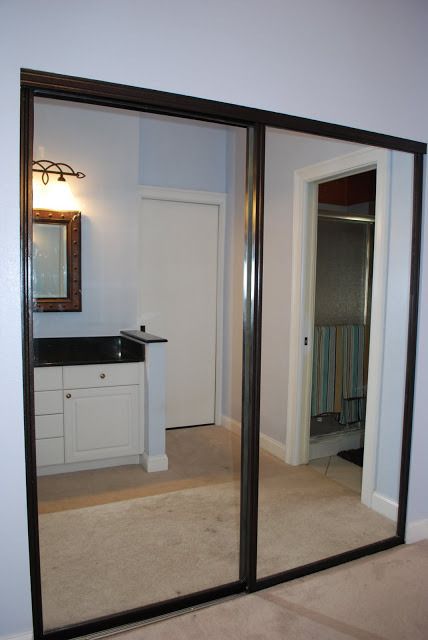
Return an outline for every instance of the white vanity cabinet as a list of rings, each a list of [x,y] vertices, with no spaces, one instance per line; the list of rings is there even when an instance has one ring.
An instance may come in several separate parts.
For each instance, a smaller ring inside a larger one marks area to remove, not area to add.
[[[107,336],[52,338],[35,338],[34,343],[35,360],[39,365],[34,368],[36,447],[38,475],[46,475],[130,464],[141,465],[148,473],[168,470],[165,428],[166,339],[136,330],[121,331],[121,336]],[[100,364],[100,359],[109,361]]]
[[[63,366],[64,399],[65,461],[69,463],[127,456],[140,453],[139,367],[139,363],[123,363],[119,364],[71,366]]]
[[[144,440],[143,428],[144,420],[144,386],[143,363],[126,363],[81,365],[50,367],[35,367],[35,400],[37,465],[41,473],[54,473],[119,464],[138,463]]]
[[[63,390],[62,367],[36,367],[34,373],[35,407],[36,456],[38,466],[54,465],[63,464],[65,460],[64,445],[63,402]]]

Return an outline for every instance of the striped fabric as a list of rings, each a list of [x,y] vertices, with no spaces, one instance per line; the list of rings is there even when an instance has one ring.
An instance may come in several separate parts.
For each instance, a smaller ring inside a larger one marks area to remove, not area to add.
[[[339,417],[339,423],[344,425],[363,420],[365,416],[365,402],[367,379],[369,336],[368,327],[363,325],[339,325],[337,326],[315,326],[314,335],[311,415],[316,416],[327,413],[336,413]]]

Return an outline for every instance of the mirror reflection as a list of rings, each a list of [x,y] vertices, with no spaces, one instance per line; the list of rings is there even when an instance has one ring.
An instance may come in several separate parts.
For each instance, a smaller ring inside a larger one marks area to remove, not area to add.
[[[406,358],[412,212],[412,159],[411,155],[278,130],[267,129],[266,160],[260,438],[260,488],[258,550],[258,578],[279,573],[395,535],[397,514]]]
[[[38,313],[33,316],[35,368],[35,409],[41,578],[44,628],[51,630],[227,584],[239,580],[240,438],[242,335],[242,290],[246,157],[246,131],[239,128],[39,98],[35,102],[34,146],[36,157],[66,158],[72,166],[85,167],[86,180],[70,182],[76,204],[82,212],[82,313]],[[41,260],[42,241],[36,224],[36,270]],[[61,272],[59,247],[54,269]]]
[[[78,255],[82,262],[81,313],[34,313],[34,378],[41,584],[45,631],[56,629],[239,581],[242,349],[246,168],[246,131],[240,128],[157,115],[37,98],[35,102],[34,146],[38,156],[67,157],[74,166],[84,166],[88,179],[73,186],[76,205],[82,212],[82,240]],[[409,300],[413,159],[412,155],[268,128],[265,159],[262,338],[260,402],[260,467],[257,578],[263,578],[394,536],[397,518]],[[34,280],[37,305],[64,291],[64,239],[55,219],[47,234],[35,223]],[[35,273],[47,261],[56,274],[54,286]],[[57,246],[51,256],[44,248],[54,235]]]
[[[33,226],[33,294],[35,298],[62,298],[66,296],[67,290],[67,255],[66,228],[60,224],[54,224],[50,225],[35,223]]]

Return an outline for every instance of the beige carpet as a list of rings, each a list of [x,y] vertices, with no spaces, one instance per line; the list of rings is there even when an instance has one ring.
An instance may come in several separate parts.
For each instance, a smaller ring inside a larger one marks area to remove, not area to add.
[[[169,470],[160,472],[148,473],[138,465],[131,465],[38,477],[39,514],[109,503],[185,489],[221,483],[239,479],[240,471],[240,439],[229,431],[219,426],[206,426],[202,427],[168,430],[166,436],[166,447],[169,460]]]
[[[237,598],[196,611],[116,635],[116,640],[303,640],[426,640],[428,636],[428,541],[417,544],[402,546],[250,595]]]
[[[208,485],[87,508],[65,510],[40,515],[41,567],[45,626],[49,629],[124,610],[235,580],[238,574],[239,486],[237,482]],[[394,527],[392,523],[361,505],[357,494],[324,477],[308,467],[293,468],[280,463],[281,473],[276,469],[277,462],[270,456],[262,462],[260,501],[259,576],[266,575],[330,555],[392,535]]]

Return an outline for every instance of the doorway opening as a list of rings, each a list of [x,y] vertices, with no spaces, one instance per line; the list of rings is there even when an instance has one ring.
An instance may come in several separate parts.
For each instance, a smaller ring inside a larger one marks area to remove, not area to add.
[[[318,187],[318,198],[313,346],[310,428],[309,460],[317,460],[317,468],[325,468],[326,472],[334,475],[334,466],[340,467],[339,477],[360,492],[362,475],[369,355],[374,242],[376,186],[376,169],[320,183]]]

